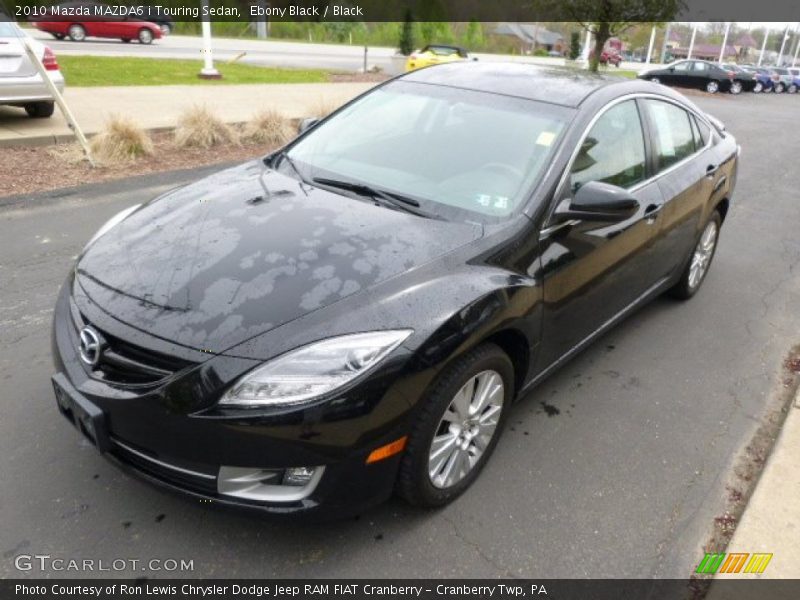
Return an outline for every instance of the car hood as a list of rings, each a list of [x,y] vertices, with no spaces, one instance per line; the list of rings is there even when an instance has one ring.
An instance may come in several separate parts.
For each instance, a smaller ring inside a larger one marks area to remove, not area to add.
[[[359,294],[383,281],[427,263],[481,236],[482,227],[423,218],[305,185],[307,197],[296,180],[266,169],[259,160],[218,173],[159,198],[139,209],[85,249],[76,266],[77,282],[92,302],[120,321],[163,339],[213,353],[221,353],[250,338],[347,297]]]

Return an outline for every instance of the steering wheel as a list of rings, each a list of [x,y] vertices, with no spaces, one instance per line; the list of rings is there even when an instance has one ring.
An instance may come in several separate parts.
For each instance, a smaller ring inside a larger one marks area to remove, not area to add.
[[[503,174],[510,175],[515,178],[522,179],[523,175],[522,171],[508,164],[497,162],[490,162],[492,163],[487,163],[481,166],[479,170],[488,170]]]

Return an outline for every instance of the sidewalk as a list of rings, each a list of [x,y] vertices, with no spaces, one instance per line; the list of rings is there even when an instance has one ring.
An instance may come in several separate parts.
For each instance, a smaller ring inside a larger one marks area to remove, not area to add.
[[[796,559],[800,546],[800,392],[792,404],[773,451],[729,545],[725,553],[773,553],[772,557],[763,574],[743,574],[744,569],[738,574],[717,574],[715,579],[800,579],[800,562]],[[725,596],[719,586],[713,583],[707,600],[722,600]]]
[[[128,116],[145,129],[161,129],[174,127],[181,113],[192,105],[203,104],[214,110],[220,117],[229,122],[244,122],[259,110],[274,108],[289,118],[299,118],[313,115],[320,106],[338,106],[375,85],[374,83],[316,83],[312,84],[251,84],[223,86],[215,85],[67,88],[64,95],[84,134],[91,135],[98,132],[111,114]],[[0,106],[0,147],[47,144],[74,139],[57,107],[51,119],[30,119],[22,109]]]

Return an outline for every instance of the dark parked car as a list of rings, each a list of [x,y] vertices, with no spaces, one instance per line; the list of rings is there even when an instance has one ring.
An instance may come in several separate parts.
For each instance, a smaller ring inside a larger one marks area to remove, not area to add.
[[[683,60],[671,64],[663,68],[650,70],[640,74],[639,78],[670,86],[702,89],[710,93],[721,91],[736,93],[741,92],[741,84],[737,85],[733,71],[722,68],[717,64],[701,60]]]
[[[119,16],[106,12],[112,7],[94,2],[84,0],[76,2],[66,2],[49,9],[49,13],[31,20],[32,24],[40,30],[47,32],[60,41],[66,37],[73,41],[84,42],[88,37],[115,38],[125,42],[136,40],[143,44],[150,44],[155,39],[162,38],[162,29],[154,23],[142,19],[137,16]]]
[[[739,147],[733,137],[689,100],[661,85],[520,65],[462,62],[415,71],[376,87],[305,130],[280,151],[208,177],[122,212],[105,224],[80,254],[57,299],[53,330],[54,384],[59,410],[109,458],[153,483],[213,502],[281,513],[351,514],[388,497],[394,490],[414,504],[440,507],[471,486],[497,444],[514,401],[640,306],[665,292],[686,300],[697,292],[708,272],[736,182]],[[507,465],[516,478],[520,464]]]
[[[753,91],[758,84],[759,83],[755,74],[752,72],[741,66],[733,64],[723,64],[722,67],[726,70],[733,73],[734,80],[730,90],[732,94],[737,94],[743,91]]]

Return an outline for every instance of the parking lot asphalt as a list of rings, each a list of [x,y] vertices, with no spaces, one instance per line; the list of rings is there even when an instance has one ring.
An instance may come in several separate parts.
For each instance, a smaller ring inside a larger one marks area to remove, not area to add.
[[[631,317],[524,398],[516,407],[495,455],[473,488],[451,506],[435,512],[421,512],[394,500],[355,519],[325,524],[279,522],[228,512],[168,495],[121,473],[105,461],[57,412],[50,383],[49,326],[56,294],[73,260],[93,232],[118,210],[156,195],[165,184],[129,183],[0,210],[0,478],[2,577],[34,576],[375,577],[686,577],[702,555],[701,550],[724,503],[731,468],[766,412],[774,409],[781,393],[780,369],[784,356],[800,339],[800,202],[797,195],[797,137],[793,135],[800,97],[693,97],[702,107],[724,121],[743,146],[737,191],[713,266],[701,292],[686,304],[661,298]],[[73,559],[192,559],[193,572],[167,573],[146,567],[118,572],[18,571],[13,561],[20,553]]]

